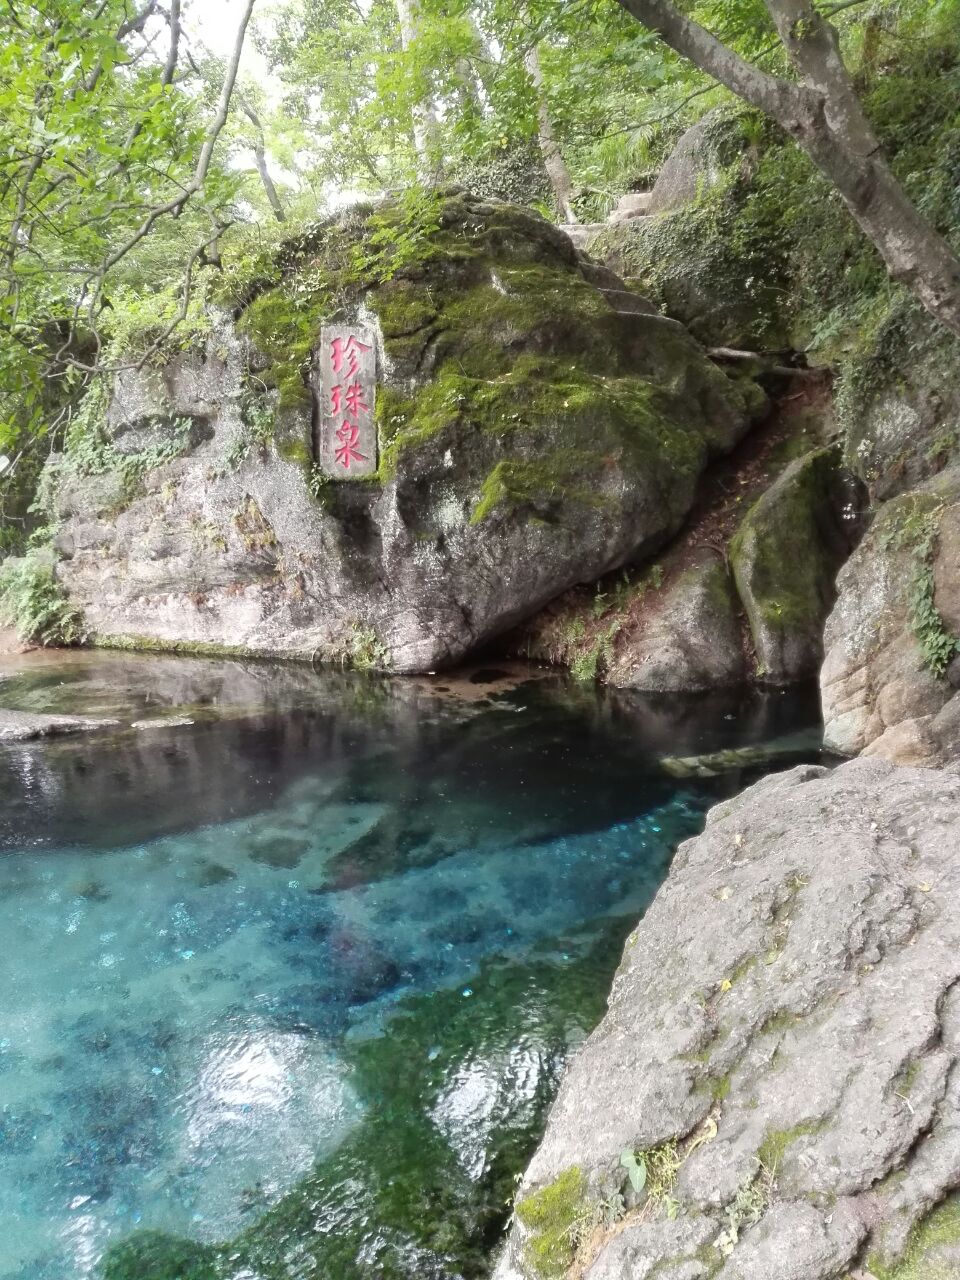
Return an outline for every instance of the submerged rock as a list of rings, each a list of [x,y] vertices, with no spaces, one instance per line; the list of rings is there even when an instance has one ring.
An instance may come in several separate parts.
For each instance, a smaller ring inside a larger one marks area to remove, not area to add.
[[[626,289],[595,281],[563,232],[521,207],[451,195],[439,207],[439,228],[423,230],[418,251],[398,267],[372,267],[358,284],[337,267],[367,246],[372,224],[357,214],[289,251],[270,283],[242,300],[235,323],[221,325],[205,346],[175,356],[164,368],[127,372],[117,385],[99,428],[127,486],[123,492],[62,462],[58,578],[100,642],[209,651],[216,648],[354,662],[413,673],[452,663],[575,583],[589,581],[660,545],[680,527],[710,456],[729,450],[746,431],[759,392],[719,371],[679,325],[661,318]],[[313,425],[319,402],[312,375],[322,322],[366,322],[382,342],[378,396],[379,468],[363,482],[324,481],[315,467]]]
[[[725,773],[767,765],[790,758],[808,757],[818,751],[821,745],[820,730],[807,730],[754,745],[726,749],[688,757],[664,756],[659,763],[665,771],[675,777],[710,777],[721,776]]]
[[[0,742],[25,741],[44,737],[93,732],[118,726],[120,722],[115,719],[33,713],[0,708]]]
[[[915,1277],[953,1274],[937,1267],[960,1242],[960,1210],[954,1192],[960,1178],[960,1070],[960,773],[897,769],[884,761],[861,759],[830,772],[810,765],[765,780],[710,813],[705,834],[682,845],[665,885],[627,945],[606,1016],[570,1066],[543,1138],[518,1194],[516,1216],[495,1280],[559,1276],[574,1262],[586,1280],[634,1280],[655,1275],[680,1280],[829,1280],[852,1273]]]

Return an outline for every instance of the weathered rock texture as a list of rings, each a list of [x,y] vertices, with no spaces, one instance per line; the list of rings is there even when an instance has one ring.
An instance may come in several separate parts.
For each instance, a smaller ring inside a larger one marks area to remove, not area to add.
[[[741,638],[739,604],[727,567],[719,554],[704,548],[659,592],[653,592],[648,606],[640,612],[638,627],[628,643],[610,663],[608,678],[614,685],[650,692],[694,692],[744,683],[748,674]]]
[[[423,251],[392,275],[334,289],[323,273],[335,238],[340,261],[350,261],[350,243],[370,233],[361,221],[291,252],[280,279],[245,301],[236,324],[223,325],[203,350],[176,357],[164,368],[123,376],[108,407],[96,474],[62,467],[58,579],[101,642],[357,659],[408,673],[454,662],[484,640],[521,620],[571,584],[591,580],[662,544],[682,523],[709,458],[734,446],[757,407],[757,388],[719,372],[680,326],[659,316],[608,272],[598,283],[561,231],[526,210],[456,195],[442,205],[439,231],[424,236]],[[312,367],[321,322],[361,317],[381,333],[380,468],[370,481],[311,485]]]
[[[835,1280],[871,1275],[888,1280],[944,1280],[955,1275],[960,1216],[953,1194],[960,1180],[960,773],[898,769],[881,760],[858,759],[831,772],[807,765],[767,779],[710,813],[705,834],[681,846],[669,878],[627,945],[605,1018],[574,1059],[517,1198],[518,1214],[495,1280],[566,1274],[577,1244],[576,1273],[592,1280]],[[632,1152],[649,1171],[644,1191],[631,1191],[621,1158]]]
[[[958,596],[958,566],[960,562],[960,471],[953,470],[884,505],[865,540],[839,574],[839,598],[826,626],[826,655],[820,676],[827,745],[846,755],[865,750],[907,763],[934,764],[960,753],[960,702],[948,676],[960,633],[960,600]]]
[[[936,326],[928,316],[914,314],[892,335],[849,396],[853,401],[847,416],[846,445],[848,465],[862,477],[872,499],[880,503],[905,492],[931,478],[960,457],[960,378],[957,373],[960,342]]]
[[[661,170],[652,191],[646,210],[649,215],[663,214],[696,200],[712,188],[722,177],[730,157],[719,127],[722,121],[722,114],[715,110],[705,115],[683,133]]]

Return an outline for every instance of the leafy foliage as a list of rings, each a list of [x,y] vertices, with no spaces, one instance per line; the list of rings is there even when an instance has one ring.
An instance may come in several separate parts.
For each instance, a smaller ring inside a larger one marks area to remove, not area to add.
[[[20,560],[8,560],[0,571],[0,614],[6,622],[14,626],[21,640],[46,645],[68,645],[77,643],[85,637],[81,614],[69,602],[54,579],[50,562],[35,555]]]
[[[918,644],[926,667],[936,675],[943,675],[947,667],[960,650],[960,640],[947,631],[943,618],[935,604],[934,564],[943,508],[942,503],[929,504],[920,499],[910,499],[906,510],[895,510],[893,520],[880,534],[880,546],[886,550],[905,551],[910,553],[913,563],[908,600],[910,626]]]

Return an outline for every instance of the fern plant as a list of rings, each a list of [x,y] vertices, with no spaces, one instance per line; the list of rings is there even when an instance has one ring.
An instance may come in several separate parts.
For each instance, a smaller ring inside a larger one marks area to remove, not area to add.
[[[52,567],[47,563],[29,557],[21,560],[7,562],[0,570],[0,617],[15,628],[20,640],[50,646],[77,644],[85,638],[82,614],[67,598],[55,580]]]

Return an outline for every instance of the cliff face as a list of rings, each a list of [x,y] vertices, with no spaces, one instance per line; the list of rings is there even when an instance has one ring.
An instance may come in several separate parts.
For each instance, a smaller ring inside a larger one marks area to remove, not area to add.
[[[94,414],[57,469],[58,580],[99,642],[140,646],[216,648],[354,662],[412,673],[451,663],[575,583],[590,581],[666,541],[684,520],[707,460],[737,443],[764,397],[751,382],[724,376],[681,326],[658,315],[610,273],[582,261],[564,235],[532,212],[455,195],[441,202],[437,225],[400,269],[332,286],[319,261],[336,240],[340,262],[364,242],[370,223],[337,226],[292,257],[203,343],[166,361],[121,375],[102,414]],[[320,325],[332,321],[364,322],[377,336],[379,465],[362,480],[330,480],[315,465],[314,423],[320,408],[316,374]]]
[[[666,883],[626,947],[606,1015],[568,1070],[542,1142],[517,1196],[514,1225],[495,1280],[582,1276],[592,1280],[825,1280],[873,1276],[883,1280],[947,1280],[960,1266],[960,1129],[956,1123],[960,1079],[960,773],[898,769],[882,761],[861,759],[830,772],[809,766],[767,779],[712,812],[704,834],[682,846]]]

